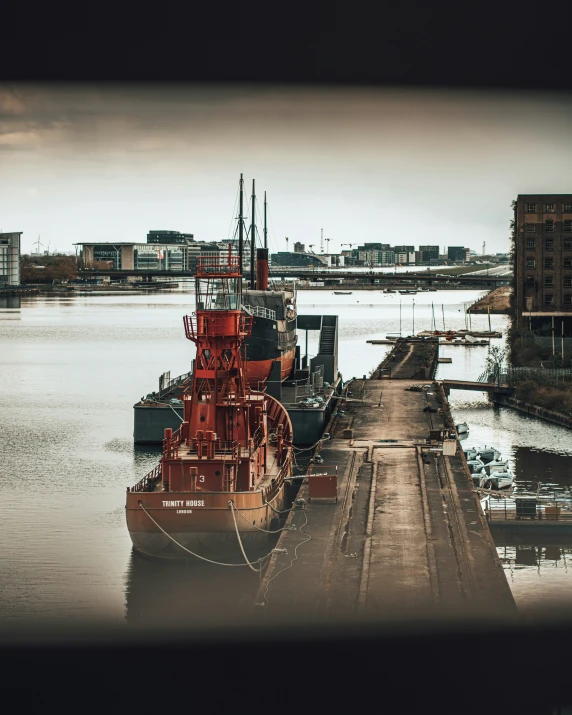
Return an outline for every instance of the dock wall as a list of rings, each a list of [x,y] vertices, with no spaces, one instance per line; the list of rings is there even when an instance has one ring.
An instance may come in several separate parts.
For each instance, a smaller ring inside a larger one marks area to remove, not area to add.
[[[511,408],[528,415],[550,423],[559,425],[572,430],[572,417],[535,405],[522,401],[510,396],[495,393],[491,396],[491,400],[494,404]]]

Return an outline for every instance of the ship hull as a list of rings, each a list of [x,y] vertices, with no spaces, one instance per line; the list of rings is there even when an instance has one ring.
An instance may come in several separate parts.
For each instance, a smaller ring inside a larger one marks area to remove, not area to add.
[[[251,386],[268,379],[273,365],[276,360],[281,360],[281,381],[286,380],[290,375],[294,366],[295,360],[297,338],[296,327],[296,320],[278,321],[258,316],[254,318],[252,333],[246,342],[246,352],[247,378]],[[286,329],[280,331],[281,326]]]
[[[241,541],[249,561],[253,561],[271,552],[273,535],[265,532],[278,529],[280,512],[286,509],[287,488],[284,482],[269,504],[265,504],[262,492],[235,493],[207,492],[132,492],[127,494],[126,517],[129,533],[135,550],[146,556],[166,560],[184,560],[195,561],[205,559],[222,563],[240,564],[245,562],[240,546]],[[229,501],[233,501],[236,507],[234,514],[240,537],[239,541]]]
[[[267,359],[265,360],[257,360],[249,361],[247,365],[247,378],[251,386],[256,387],[260,383],[265,381],[269,378],[275,359]],[[293,369],[295,362],[296,350],[295,347],[285,352],[280,356],[281,362],[281,380],[282,382],[289,377]]]

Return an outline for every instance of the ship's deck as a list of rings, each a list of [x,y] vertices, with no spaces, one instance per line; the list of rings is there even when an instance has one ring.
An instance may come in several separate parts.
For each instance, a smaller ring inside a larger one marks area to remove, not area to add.
[[[274,445],[269,445],[267,452],[267,466],[265,474],[263,478],[256,486],[257,489],[269,486],[272,479],[276,478],[280,470],[280,466],[277,461],[275,447]],[[209,461],[234,461],[231,455],[216,453],[213,460],[208,460],[204,457],[199,459],[196,453],[192,453],[188,450],[186,444],[179,451],[179,456],[184,462],[202,463]],[[249,450],[245,448],[241,448],[241,460],[248,460],[250,456]],[[163,492],[163,482],[158,480],[153,490],[155,492]]]

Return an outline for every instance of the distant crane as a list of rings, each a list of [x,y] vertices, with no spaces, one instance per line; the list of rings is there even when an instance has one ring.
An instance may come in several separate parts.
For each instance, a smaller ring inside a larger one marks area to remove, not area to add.
[[[482,248],[482,254],[484,257],[485,253],[486,245],[486,241],[483,241]]]
[[[324,251],[324,240],[329,241],[333,239],[328,238],[324,239],[323,232],[323,227],[321,230],[320,250],[320,251],[323,255]]]
[[[327,238],[325,240],[327,244],[327,251],[326,251],[329,255],[329,242],[333,239]]]
[[[289,238],[287,237],[285,238],[286,242],[286,250],[288,253],[288,250]]]
[[[354,244],[348,243],[343,243],[341,244],[342,248],[344,246],[349,246],[350,250],[351,250]]]
[[[316,244],[310,244],[309,246],[310,252],[313,253],[315,252],[310,249],[313,249],[315,245]]]

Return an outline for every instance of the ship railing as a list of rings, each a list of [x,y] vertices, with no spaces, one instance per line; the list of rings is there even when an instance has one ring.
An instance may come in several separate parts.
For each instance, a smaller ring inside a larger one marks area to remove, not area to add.
[[[323,366],[319,366],[307,379],[295,381],[294,400],[296,402],[301,399],[314,397],[319,395],[324,392],[323,381]]]
[[[160,481],[162,474],[162,466],[160,462],[157,466],[146,475],[133,487],[126,489],[130,492],[148,492],[153,490],[157,481]]]
[[[213,337],[228,334],[229,326],[229,319],[227,315],[217,315],[214,311],[202,320],[200,337]],[[199,320],[195,312],[190,316],[183,316],[186,338],[196,342],[199,336]],[[243,337],[248,337],[252,331],[252,327],[253,317],[242,313],[239,317],[238,332]]]
[[[248,313],[253,316],[260,317],[272,320],[276,320],[276,311],[268,308],[258,306],[242,305],[242,309]]]
[[[268,487],[262,489],[263,502],[270,502],[280,490],[284,482],[285,478],[289,476],[291,465],[291,456],[285,460],[279,471],[277,476]]]
[[[211,276],[218,275],[241,274],[239,255],[225,255],[223,256],[205,256],[197,258],[196,267],[196,276],[206,275]]]
[[[179,386],[192,377],[194,370],[194,358],[191,364],[192,366],[190,371],[172,379],[168,379],[168,373],[164,373],[160,378],[159,382],[160,388],[158,393],[158,397],[162,396],[174,387]]]
[[[213,456],[215,459],[221,457],[229,457],[236,458],[243,454],[243,450],[248,451],[250,446],[245,440],[241,441],[237,440],[231,441],[214,440],[214,449]],[[202,459],[207,459],[208,447],[209,442],[205,439],[199,441],[193,439],[187,444],[181,445],[181,450],[184,454],[186,449],[195,454]]]

